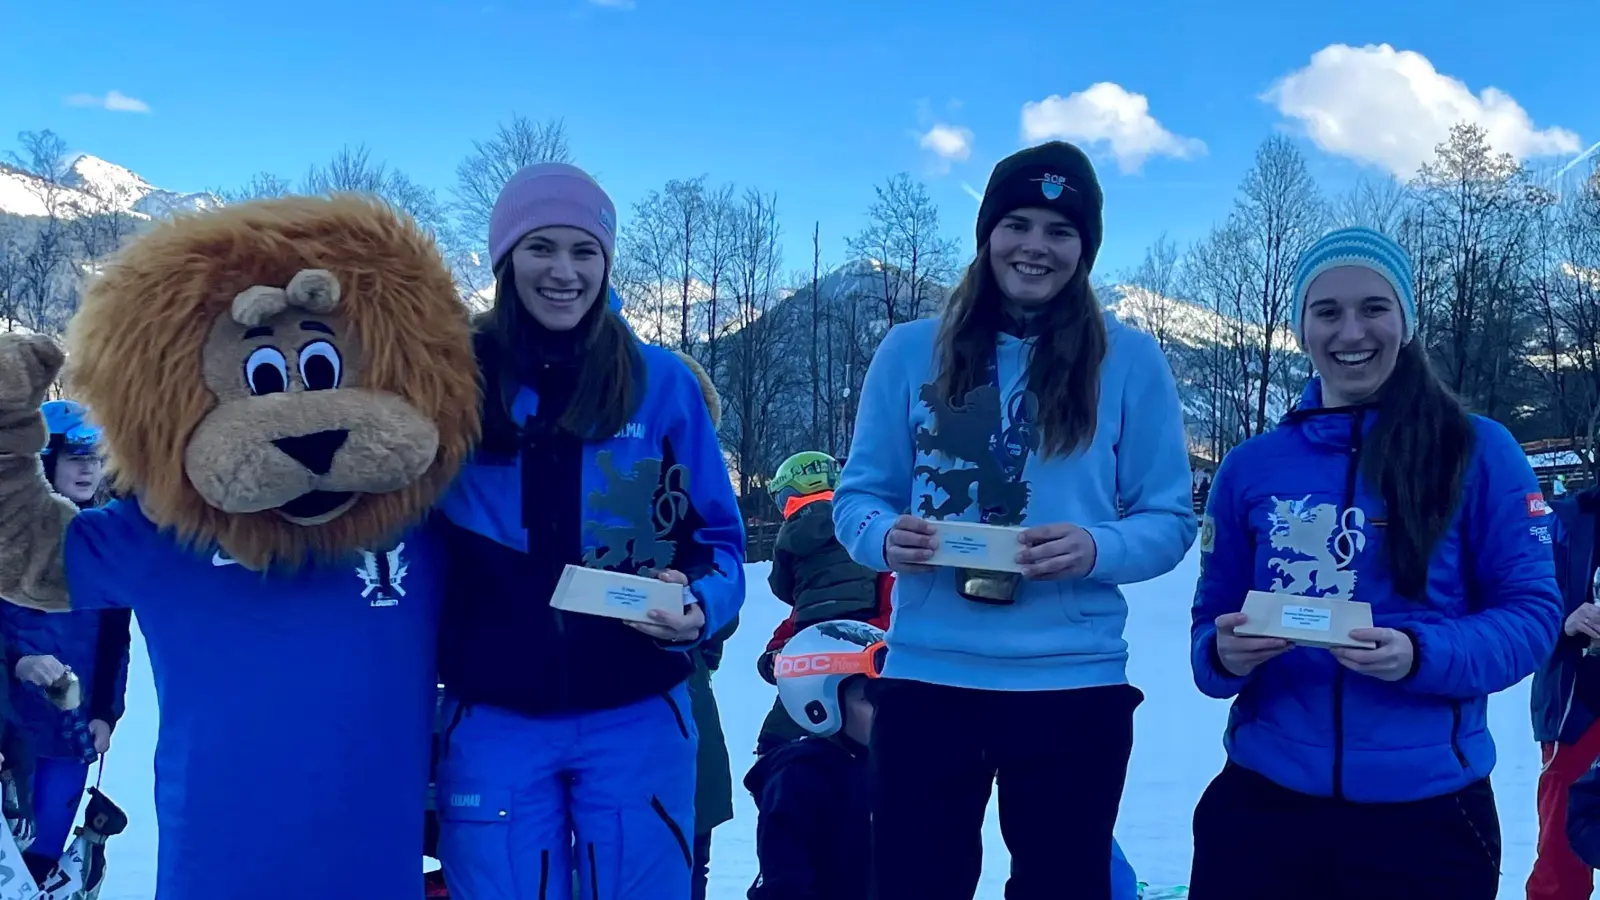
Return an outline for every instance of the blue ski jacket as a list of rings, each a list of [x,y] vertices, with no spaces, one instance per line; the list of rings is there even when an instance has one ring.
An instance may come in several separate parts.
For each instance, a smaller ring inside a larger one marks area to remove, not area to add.
[[[86,732],[72,736],[92,719],[102,719],[114,728],[123,714],[129,661],[129,632],[127,611],[118,610],[48,613],[0,602],[0,626],[6,637],[6,665],[12,674],[11,697],[14,721],[28,733],[37,757],[81,759],[92,758],[92,745],[84,746]],[[42,688],[13,678],[18,660],[36,655],[52,655],[77,675],[84,696],[80,708],[64,712],[47,698]]]
[[[706,615],[702,638],[717,633],[737,616],[745,590],[743,524],[717,434],[698,377],[670,351],[634,341],[637,409],[618,433],[602,441],[583,440],[555,426],[578,377],[575,358],[542,364],[511,388],[510,417],[520,426],[513,447],[480,446],[441,505],[450,571],[440,641],[440,677],[452,695],[466,705],[485,704],[529,715],[573,714],[620,707],[653,695],[665,695],[693,672],[692,644],[665,645],[615,619],[554,610],[549,604],[563,568],[570,563],[634,574],[643,569],[677,569],[690,579],[689,590]],[[480,337],[480,366],[495,351]],[[491,381],[484,393],[492,403],[498,388]]]
[[[1562,628],[1554,651],[1534,675],[1530,699],[1534,736],[1537,742],[1575,744],[1600,716],[1600,710],[1592,706],[1600,692],[1600,660],[1585,655],[1589,637],[1568,635]],[[1593,599],[1592,578],[1597,561],[1595,557],[1596,520],[1600,517],[1600,489],[1591,489],[1551,504],[1556,566],[1563,597],[1562,622],[1578,608]]]
[[[1455,519],[1433,553],[1425,603],[1395,595],[1386,562],[1384,501],[1359,475],[1362,443],[1375,415],[1369,408],[1322,409],[1320,382],[1312,380],[1299,407],[1277,427],[1229,453],[1216,475],[1202,532],[1202,569],[1192,609],[1192,667],[1196,685],[1210,697],[1233,700],[1224,743],[1230,760],[1294,791],[1361,802],[1402,802],[1447,794],[1488,776],[1495,763],[1495,747],[1486,723],[1487,697],[1528,677],[1549,655],[1558,633],[1561,606],[1552,557],[1549,512],[1525,455],[1507,430],[1490,420],[1474,417],[1476,444]],[[1413,671],[1399,682],[1383,681],[1346,670],[1327,650],[1297,646],[1239,679],[1222,669],[1216,654],[1215,617],[1240,610],[1250,589],[1369,602],[1375,626],[1403,630],[1416,646]]]

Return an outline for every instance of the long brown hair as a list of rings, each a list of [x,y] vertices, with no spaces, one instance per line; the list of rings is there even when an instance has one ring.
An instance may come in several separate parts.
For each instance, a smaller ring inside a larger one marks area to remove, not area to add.
[[[1436,546],[1449,527],[1460,504],[1463,485],[1475,447],[1476,433],[1464,405],[1434,372],[1420,340],[1413,340],[1399,350],[1395,368],[1377,398],[1377,421],[1363,442],[1362,472],[1384,500],[1389,521],[1386,538],[1392,582],[1398,595],[1420,600],[1425,596],[1430,558]]]
[[[561,429],[586,440],[599,440],[618,433],[636,411],[639,394],[636,376],[642,371],[643,362],[635,336],[618,315],[609,308],[609,272],[592,307],[566,337],[576,360],[577,376],[573,395],[557,424]],[[538,361],[525,358],[536,350],[529,336],[539,327],[524,308],[517,292],[510,254],[496,272],[496,300],[490,312],[477,320],[480,373],[484,380],[484,446],[496,452],[511,452],[521,425],[510,418],[511,405],[530,365]]]
[[[1029,365],[1028,386],[1039,400],[1038,423],[1042,438],[1041,451],[1047,455],[1066,455],[1091,443],[1096,430],[1101,366],[1108,342],[1103,313],[1081,262],[1065,287],[1040,313],[1038,336]],[[984,370],[1006,318],[1005,299],[993,275],[986,241],[947,301],[936,341],[938,370],[936,386],[943,400],[957,403],[984,378]]]

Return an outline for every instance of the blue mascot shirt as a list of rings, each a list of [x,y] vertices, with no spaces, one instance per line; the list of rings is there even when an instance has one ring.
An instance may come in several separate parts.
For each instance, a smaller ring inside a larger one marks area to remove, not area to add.
[[[249,571],[213,549],[189,550],[158,530],[132,501],[80,512],[67,531],[64,554],[72,608],[132,607],[147,642],[160,716],[155,766],[155,804],[159,822],[158,897],[163,900],[280,900],[285,897],[409,897],[421,894],[421,846],[436,688],[435,651],[441,565],[427,531],[415,530],[381,552],[354,554],[346,561],[269,575]]]

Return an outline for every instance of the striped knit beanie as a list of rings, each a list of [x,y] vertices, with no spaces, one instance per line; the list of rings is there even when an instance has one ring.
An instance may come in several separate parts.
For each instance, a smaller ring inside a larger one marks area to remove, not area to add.
[[[1403,318],[1402,344],[1409,343],[1416,329],[1416,310],[1413,279],[1413,267],[1410,257],[1402,247],[1382,233],[1365,227],[1349,227],[1333,231],[1320,238],[1302,255],[1296,268],[1292,298],[1291,317],[1297,342],[1305,349],[1303,318],[1309,289],[1318,276],[1333,268],[1353,266],[1369,269],[1384,277],[1391,285],[1399,301]]]

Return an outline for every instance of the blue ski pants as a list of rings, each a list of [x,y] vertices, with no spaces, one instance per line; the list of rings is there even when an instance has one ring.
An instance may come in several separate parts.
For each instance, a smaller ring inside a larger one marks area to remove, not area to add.
[[[490,706],[463,705],[447,697],[437,779],[439,832],[438,853],[453,899],[473,900],[568,900],[576,871],[582,900],[690,900],[697,735],[684,684],[670,691],[621,708],[564,716],[534,718]]]
[[[85,790],[89,769],[89,763],[67,758],[36,757],[32,786],[36,833],[28,853],[59,861],[76,821]]]

